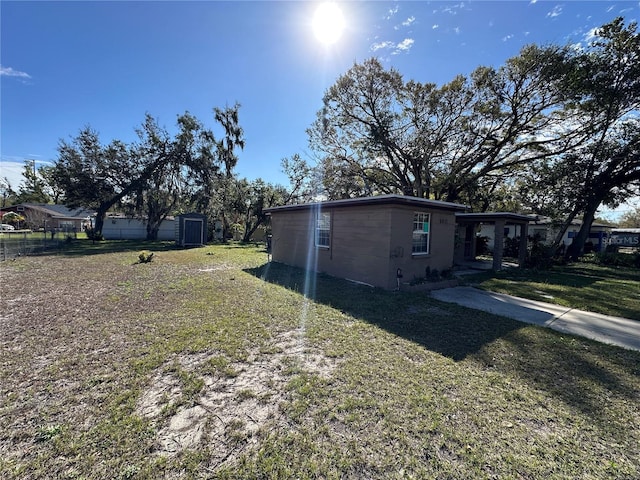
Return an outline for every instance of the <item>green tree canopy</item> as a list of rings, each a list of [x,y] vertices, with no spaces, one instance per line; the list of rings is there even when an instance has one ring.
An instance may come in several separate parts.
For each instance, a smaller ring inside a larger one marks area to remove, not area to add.
[[[144,123],[137,130],[139,141],[128,145],[116,139],[106,146],[101,144],[97,133],[89,127],[82,129],[78,135],[69,141],[61,141],[58,148],[58,158],[55,164],[53,177],[57,186],[64,192],[64,202],[71,207],[82,206],[96,210],[96,231],[101,232],[106,212],[116,205],[123,205],[136,212],[145,212],[148,217],[148,238],[154,238],[161,221],[175,207],[179,196],[194,184],[188,172],[194,172],[207,179],[217,167],[213,166],[215,147],[215,140],[212,133],[204,128],[192,115],[186,113],[178,118],[178,133],[174,138],[158,125],[156,120],[147,113]],[[200,181],[200,187],[206,182]]]
[[[36,168],[35,160],[25,160],[22,173],[23,180],[19,187],[16,203],[50,203],[51,197],[48,192],[48,184],[44,174],[48,172],[45,167]]]
[[[640,206],[636,206],[623,214],[620,219],[618,223],[618,227],[629,228],[640,228]]]
[[[495,189],[495,178],[504,178],[543,155],[551,148],[566,149],[571,140],[565,137],[562,144],[557,135],[539,136],[540,131],[553,132],[561,117],[550,114],[562,104],[561,91],[553,86],[564,74],[566,50],[555,47],[542,48],[529,46],[499,69],[484,67],[476,69],[469,78],[461,76],[438,88],[435,84],[404,81],[400,73],[393,69],[385,70],[377,59],[371,59],[355,65],[329,88],[324,98],[324,106],[308,131],[311,146],[320,156],[319,169],[324,176],[327,195],[332,198],[383,193],[397,193],[453,201],[473,202],[479,191]]]
[[[567,63],[572,68],[561,85],[567,99],[564,110],[573,120],[565,123],[565,131],[576,132],[583,140],[568,151],[547,156],[532,174],[538,190],[549,193],[549,203],[555,204],[559,214],[564,214],[565,222],[554,243],[558,244],[566,228],[575,217],[582,217],[582,225],[569,250],[568,254],[576,258],[582,251],[597,211],[603,204],[613,208],[638,193],[640,188],[640,38],[635,21],[626,25],[621,17],[597,30],[594,40],[583,50],[572,50]]]

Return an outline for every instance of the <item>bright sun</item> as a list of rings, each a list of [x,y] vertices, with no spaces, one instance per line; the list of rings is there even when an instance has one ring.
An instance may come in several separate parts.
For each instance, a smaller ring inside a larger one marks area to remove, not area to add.
[[[312,25],[316,38],[322,43],[326,45],[331,45],[338,41],[344,29],[345,25],[344,18],[340,9],[336,4],[327,2],[318,6],[314,14]]]

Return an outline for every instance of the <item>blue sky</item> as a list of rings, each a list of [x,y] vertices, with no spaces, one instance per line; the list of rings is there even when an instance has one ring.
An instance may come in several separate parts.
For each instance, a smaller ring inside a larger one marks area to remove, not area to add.
[[[55,161],[59,139],[68,139],[86,125],[92,126],[105,144],[116,138],[127,142],[135,139],[134,130],[149,112],[173,133],[176,116],[188,110],[215,131],[212,109],[240,102],[240,123],[245,132],[246,148],[240,152],[237,173],[252,180],[259,177],[271,182],[285,183],[279,161],[296,153],[312,161],[305,131],[313,121],[325,90],[355,63],[374,56],[400,71],[406,79],[443,84],[458,74],[468,74],[479,65],[499,66],[527,44],[585,43],[593,29],[621,15],[628,21],[640,19],[640,1],[494,1],[336,2],[343,12],[346,28],[338,42],[330,46],[322,45],[313,34],[311,20],[319,2],[236,1],[42,2],[1,0],[0,104],[0,177],[8,177],[15,189],[19,184],[24,159],[35,160],[37,165]]]

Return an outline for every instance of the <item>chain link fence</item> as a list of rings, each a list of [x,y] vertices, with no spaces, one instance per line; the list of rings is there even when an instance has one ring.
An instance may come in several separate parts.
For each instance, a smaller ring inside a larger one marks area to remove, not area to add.
[[[20,256],[24,256],[35,255],[44,251],[59,248],[65,243],[77,238],[76,232],[59,229],[46,232],[42,231],[38,232],[26,231],[4,231],[0,233],[0,261],[10,260]]]

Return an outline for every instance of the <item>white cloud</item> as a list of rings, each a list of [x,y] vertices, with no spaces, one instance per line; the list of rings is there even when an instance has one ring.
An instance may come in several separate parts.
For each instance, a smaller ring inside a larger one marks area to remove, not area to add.
[[[453,29],[456,34],[460,34],[461,33],[461,29],[458,27],[456,27]]]
[[[584,41],[589,42],[595,39],[598,35],[598,27],[590,29],[584,36]]]
[[[397,50],[407,52],[410,50],[414,42],[414,39],[408,38],[407,38],[403,40],[403,41],[396,45]]]
[[[554,18],[560,16],[562,13],[563,7],[560,5],[556,5],[551,11],[547,13],[547,17]]]
[[[415,18],[416,17],[412,16],[403,22],[402,23],[403,26],[409,26],[413,23],[415,22]]]
[[[439,25],[438,24],[434,24],[432,27],[433,31],[434,30],[439,28]]]
[[[443,13],[447,13],[453,15],[457,15],[459,11],[465,9],[466,7],[464,2],[459,2],[461,3],[451,5],[444,8],[442,10]]]
[[[371,45],[370,50],[375,51],[383,49],[388,49],[395,48],[395,44],[393,42],[389,41],[385,41],[383,42],[375,43]]]
[[[392,55],[396,55],[402,53],[408,53],[414,43],[414,39],[406,38],[402,42],[396,43],[389,41],[380,42],[372,44],[370,48],[371,51],[387,50]]]
[[[387,16],[384,18],[388,20],[389,20],[399,11],[399,7],[397,4],[395,7],[389,10]]]
[[[0,76],[6,76],[23,78],[30,79],[31,77],[30,75],[25,72],[14,70],[13,68],[0,66]]]
[[[502,41],[505,42],[513,38],[514,36],[513,34],[509,34],[502,38]]]
[[[24,168],[26,158],[10,157],[2,157],[0,160],[0,179],[6,178],[13,189],[17,190],[23,180],[22,175]]]

